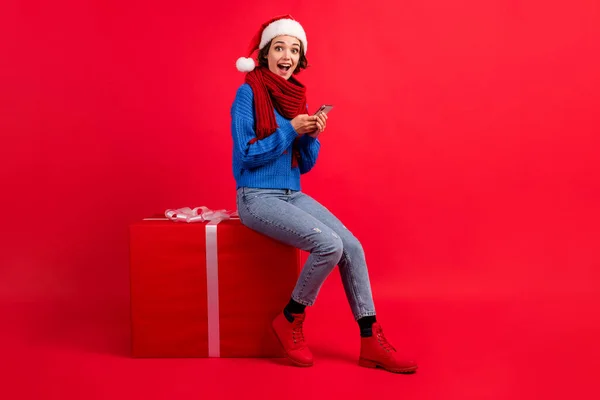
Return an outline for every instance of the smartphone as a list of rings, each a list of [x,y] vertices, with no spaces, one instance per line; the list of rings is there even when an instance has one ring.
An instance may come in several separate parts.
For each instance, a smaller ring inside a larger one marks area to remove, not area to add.
[[[316,115],[320,113],[325,113],[326,115],[329,111],[330,112],[333,107],[333,105],[329,105],[325,104],[323,105],[312,115]]]

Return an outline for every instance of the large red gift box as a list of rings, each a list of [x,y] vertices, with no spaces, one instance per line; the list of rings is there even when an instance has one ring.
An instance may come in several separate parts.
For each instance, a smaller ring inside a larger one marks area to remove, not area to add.
[[[132,341],[132,356],[138,357],[281,357],[283,353],[271,329],[271,321],[288,302],[300,270],[300,258],[299,251],[253,231],[242,225],[238,218],[216,222],[181,223],[158,218],[141,221],[130,226],[130,254]]]

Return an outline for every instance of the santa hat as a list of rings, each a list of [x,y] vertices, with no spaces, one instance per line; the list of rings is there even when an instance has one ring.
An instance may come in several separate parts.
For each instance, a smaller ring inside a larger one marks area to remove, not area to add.
[[[252,39],[248,53],[249,58],[241,57],[236,61],[236,67],[241,72],[251,72],[256,66],[254,59],[250,58],[254,51],[262,49],[274,38],[281,35],[286,35],[296,37],[302,42],[305,55],[307,48],[307,41],[305,32],[301,25],[289,15],[282,15],[274,18],[264,23],[261,28]]]

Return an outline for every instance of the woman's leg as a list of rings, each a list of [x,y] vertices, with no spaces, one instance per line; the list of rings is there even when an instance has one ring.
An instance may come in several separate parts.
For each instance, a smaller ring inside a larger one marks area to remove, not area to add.
[[[346,295],[354,316],[356,320],[366,317],[370,317],[376,315],[375,310],[365,256],[362,246],[356,237],[343,225],[341,221],[326,208],[311,197],[301,192],[295,192],[291,198],[291,204],[302,210],[330,228],[342,241],[343,247],[342,256],[338,263],[340,272]]]
[[[333,214],[313,199],[303,193],[286,190],[272,190],[240,188],[238,192],[238,212],[243,223],[248,227],[287,244],[311,252],[292,295],[292,299],[301,304],[312,305],[324,281],[336,264],[339,264],[345,291],[355,317],[359,323],[365,322],[372,326],[368,335],[364,335],[361,328],[361,348],[359,364],[366,367],[381,367],[389,371],[401,373],[411,373],[418,369],[415,362],[402,359],[386,339],[378,322],[373,323],[375,312],[364,254],[362,247],[358,241]],[[298,366],[313,366],[313,355],[305,344],[302,329],[304,314],[292,315],[291,321],[283,312],[272,323],[273,328],[288,357]]]
[[[339,266],[346,294],[354,315],[361,329],[361,348],[359,360],[359,365],[366,367],[380,367],[395,373],[414,373],[417,369],[416,362],[403,358],[387,340],[380,325],[375,318],[375,311],[364,253],[361,245],[351,232],[328,210],[313,199],[303,193],[299,192],[292,196],[291,203],[305,211],[334,230],[342,238],[343,250]]]
[[[298,206],[292,204],[292,200],[298,192],[283,190],[240,188],[237,195],[238,212],[242,223],[250,228],[276,240],[306,251],[310,253],[291,296],[293,300],[301,304],[309,306],[313,304],[323,283],[334,267],[338,264],[343,253],[343,242],[339,235],[327,225]]]

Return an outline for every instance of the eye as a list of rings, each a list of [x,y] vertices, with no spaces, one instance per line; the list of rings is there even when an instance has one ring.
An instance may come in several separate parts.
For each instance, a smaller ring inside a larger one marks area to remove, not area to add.
[[[295,48],[292,50],[293,54],[298,54],[299,50]]]
[[[276,46],[275,49],[277,51],[281,51],[282,49],[282,47],[280,46]]]

